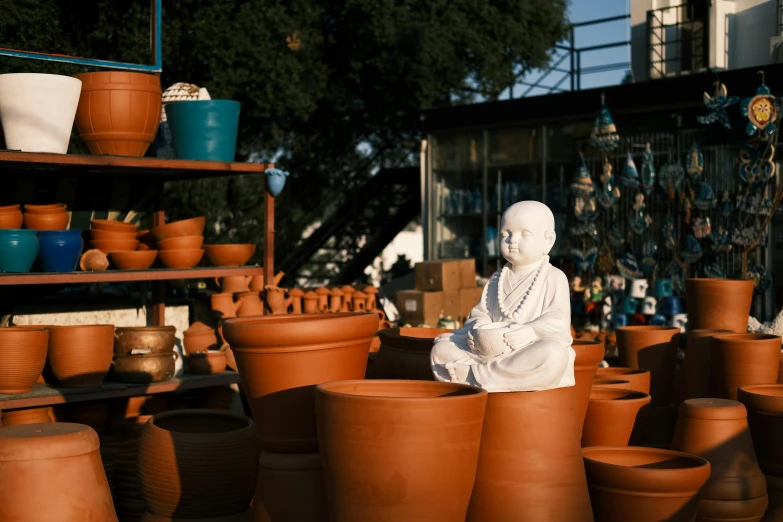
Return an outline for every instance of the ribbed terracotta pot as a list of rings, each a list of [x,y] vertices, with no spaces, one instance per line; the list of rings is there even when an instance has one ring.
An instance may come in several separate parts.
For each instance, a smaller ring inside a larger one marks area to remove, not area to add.
[[[405,327],[384,329],[377,332],[381,342],[375,361],[375,378],[382,379],[405,379],[434,381],[430,360],[430,353],[435,339],[438,335],[452,332],[452,330],[437,328],[420,328]]]
[[[2,411],[2,426],[7,427],[18,425],[44,423],[54,422],[52,407],[42,407],[38,408],[29,408],[25,409]]]
[[[748,414],[748,423],[754,447],[760,467],[765,474],[783,478],[783,444],[781,444],[781,434],[783,434],[783,385],[773,384],[771,385],[745,385],[740,387],[738,393],[738,399],[746,407]]]
[[[737,333],[743,333],[747,331],[748,319],[752,303],[754,284],[752,280],[737,280],[702,278],[693,278],[685,280],[688,321],[689,330],[711,329],[727,329]]]
[[[746,334],[723,334],[713,336],[711,344],[711,376],[713,386],[712,393],[714,397],[737,399],[737,388],[742,385],[761,384],[775,384],[777,381],[781,347],[781,337],[772,335],[744,333]]]
[[[338,522],[400,521],[464,522],[475,476],[488,393],[480,388],[450,383],[398,380],[354,380],[319,384],[316,389],[316,407],[318,419],[318,433],[331,520]]]
[[[628,444],[639,410],[644,406],[650,403],[650,395],[630,390],[594,386],[590,393],[589,402],[582,432],[582,446],[624,446]]]
[[[95,387],[101,385],[112,364],[115,326],[111,325],[71,325],[67,326],[49,326],[49,339],[48,362],[60,386],[69,388],[84,387]]]
[[[650,371],[645,369],[637,368],[615,367],[598,368],[594,380],[603,379],[627,381],[629,384],[628,389],[648,394],[650,390]]]
[[[592,447],[583,449],[584,463],[595,520],[602,522],[693,522],[699,506],[699,490],[708,480],[710,473],[710,464],[705,459],[685,453],[668,450],[630,446],[626,447]]]
[[[321,458],[319,453],[288,454],[262,452],[259,461],[259,471],[250,519],[251,522],[301,521],[316,522],[325,522],[329,520]]]
[[[41,375],[46,362],[49,334],[46,328],[15,327],[0,328],[0,393],[9,394],[25,393],[31,390]]]
[[[584,422],[591,390],[598,366],[605,356],[605,348],[603,344],[598,342],[586,340],[585,341],[575,340],[572,345],[576,355],[574,366],[574,373],[575,383],[574,388],[576,405],[577,419]]]
[[[690,330],[687,335],[687,345],[685,355],[684,371],[685,382],[684,399],[706,398],[713,397],[710,381],[711,353],[712,337],[719,334],[732,333],[728,330],[714,329],[702,329],[700,330]]]
[[[148,511],[159,516],[182,518],[206,518],[238,514],[247,510],[253,496],[259,452],[254,425],[249,418],[232,413],[213,410],[177,410],[156,415],[145,424],[138,441],[138,466],[140,483]]]
[[[768,506],[764,516],[761,522],[779,522],[783,521],[783,477],[777,477],[770,475],[765,475],[767,483],[768,501]]]
[[[478,466],[466,522],[513,522],[525,520],[584,522],[593,521],[581,453],[579,427],[573,386],[542,391],[489,394],[482,435]]]
[[[98,436],[90,427],[64,422],[7,427],[0,430],[0,520],[19,522],[39,522],[46,521],[69,522],[83,522],[90,521],[117,522],[109,487],[101,462]]]
[[[303,453],[316,451],[318,447],[314,403],[314,389],[317,384],[338,380],[361,379],[364,375],[370,344],[378,329],[379,320],[377,314],[367,313],[338,313],[319,315],[264,316],[229,319],[223,324],[223,335],[233,351],[239,373],[261,440],[262,449],[266,451]]]
[[[679,327],[655,326],[629,326],[616,329],[620,365],[633,368],[644,368],[650,370],[650,393],[652,406],[664,406],[672,403],[675,371],[680,332]]]

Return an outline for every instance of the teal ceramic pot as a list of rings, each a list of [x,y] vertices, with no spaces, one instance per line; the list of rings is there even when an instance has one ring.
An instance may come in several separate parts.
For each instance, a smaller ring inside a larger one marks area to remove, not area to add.
[[[206,160],[229,162],[234,161],[240,109],[240,103],[232,100],[176,101],[166,104],[165,110],[173,141],[174,148],[179,159]]]
[[[81,236],[82,230],[67,230],[63,231],[38,231],[40,261],[41,266],[45,272],[70,272],[74,271],[77,265],[83,249],[83,240]]]
[[[0,235],[0,272],[24,273],[29,272],[35,260],[39,250],[39,241],[34,230],[12,229],[4,229]]]

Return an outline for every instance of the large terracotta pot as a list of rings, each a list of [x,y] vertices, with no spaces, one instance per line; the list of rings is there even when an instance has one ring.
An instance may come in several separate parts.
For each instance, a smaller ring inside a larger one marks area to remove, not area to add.
[[[765,474],[783,478],[783,444],[781,444],[781,434],[783,434],[783,385],[773,384],[771,385],[745,385],[740,387],[738,393],[738,399],[746,407],[748,414],[748,423],[753,443],[760,467]]]
[[[7,394],[25,393],[31,390],[41,375],[46,362],[49,333],[46,328],[11,327],[7,328],[0,328],[0,393]]]
[[[75,76],[82,81],[81,96],[76,113],[76,123],[80,137],[88,146],[93,155],[143,156],[154,138],[160,121],[162,95],[159,76],[141,73],[121,71],[86,72]]]
[[[752,280],[736,280],[701,278],[694,278],[685,280],[688,318],[688,326],[690,330],[711,329],[726,329],[739,333],[747,332],[747,325],[752,303],[754,284]]]
[[[711,377],[713,386],[712,393],[714,397],[737,399],[737,388],[742,385],[761,384],[773,384],[777,383],[781,344],[781,337],[772,335],[746,333],[748,334],[723,334],[713,336],[711,346]]]
[[[52,407],[41,407],[37,408],[29,408],[25,409],[2,411],[2,426],[6,427],[18,425],[44,423],[54,422]]]
[[[430,353],[435,339],[438,335],[452,332],[452,330],[437,328],[418,328],[405,327],[384,329],[377,332],[381,342],[375,361],[374,372],[375,379],[403,379],[435,381],[430,362]]]
[[[650,391],[650,371],[645,369],[637,368],[615,367],[599,368],[598,369],[594,380],[602,379],[619,380],[626,381],[630,384],[626,388],[648,394]]]
[[[636,446],[644,446],[669,447],[672,440],[676,423],[677,413],[677,407],[673,405],[659,406],[646,405],[639,411],[635,425],[630,438],[629,444]]]
[[[770,475],[765,475],[767,483],[767,489],[769,500],[767,510],[761,522],[783,522],[783,477],[777,477]]]
[[[321,457],[319,453],[287,454],[262,452],[259,461],[259,471],[250,519],[251,522],[305,521],[310,522],[325,522],[329,521]]]
[[[318,433],[331,520],[335,522],[401,521],[464,522],[475,477],[485,409],[488,393],[480,388],[450,383],[397,380],[354,380],[320,384],[316,389],[316,407],[318,419]]]
[[[584,422],[590,396],[590,392],[598,366],[605,356],[605,348],[603,344],[598,342],[585,340],[574,340],[572,346],[576,354],[574,365],[576,411],[578,421]]]
[[[732,333],[728,330],[712,329],[702,329],[700,330],[690,330],[687,335],[687,346],[685,354],[684,372],[685,384],[684,399],[690,399],[712,397],[710,380],[711,352],[712,337],[717,334]]]
[[[67,326],[49,326],[49,337],[48,363],[60,385],[68,388],[100,386],[112,365],[115,326],[111,325],[71,325]]]
[[[680,404],[679,414],[671,449],[700,456],[708,460],[711,466],[710,479],[702,489],[700,495],[704,509],[700,509],[699,519],[710,520],[760,520],[766,508],[766,482],[757,461],[748,425],[745,407],[739,402],[722,399],[689,399]],[[706,517],[705,513],[712,513],[721,507],[725,510],[722,518]],[[733,518],[727,517],[730,512]]]
[[[582,431],[582,446],[624,446],[628,444],[639,410],[644,406],[650,403],[650,395],[630,390],[594,386],[590,393],[587,411]]]
[[[148,511],[155,515],[182,518],[215,517],[237,514],[247,510],[253,496],[259,452],[254,425],[250,419],[241,415],[213,410],[178,410],[155,415],[144,427],[138,440],[138,464],[140,483]]]
[[[673,395],[673,389],[679,342],[680,331],[679,327],[654,326],[629,326],[616,329],[620,365],[633,368],[644,368],[650,370],[650,393],[652,406],[663,406],[671,404]]]
[[[176,339],[175,334],[177,329],[173,326],[146,326],[144,327],[122,327],[116,328],[114,336],[114,353],[118,355],[130,355],[133,350],[148,350],[153,353],[166,353],[171,352],[174,348]]]
[[[315,414],[313,406],[315,386],[323,382],[363,378],[371,341],[378,329],[379,320],[377,314],[367,313],[340,313],[324,315],[266,316],[229,319],[223,324],[223,336],[233,352],[247,398],[265,451],[302,453],[317,451],[317,441]]]
[[[0,428],[0,520],[19,522],[40,522],[44,521],[73,522],[99,521],[106,522],[117,522],[109,487],[101,462],[98,435],[90,428],[83,425],[67,423],[49,423]]]
[[[466,522],[487,522],[550,521],[589,522],[593,521],[581,453],[579,428],[573,386],[542,391],[489,394],[482,435],[478,467]]]

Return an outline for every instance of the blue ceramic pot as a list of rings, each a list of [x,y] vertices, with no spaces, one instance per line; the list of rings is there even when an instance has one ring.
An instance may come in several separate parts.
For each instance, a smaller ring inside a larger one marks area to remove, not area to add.
[[[658,312],[662,315],[668,316],[672,316],[683,312],[682,307],[681,301],[679,297],[667,297],[659,300],[659,308]]]
[[[17,234],[7,233],[0,234],[0,272],[23,273],[29,272],[35,260],[39,250],[39,241],[33,229],[31,234],[23,230],[17,230]],[[6,229],[6,231],[10,231],[14,229]]]
[[[665,316],[658,314],[652,316],[649,322],[649,325],[654,326],[666,326],[667,324],[667,320]]]
[[[5,237],[17,237],[21,236],[26,237],[31,237],[36,236],[37,230],[33,229],[0,229],[0,238]]]
[[[665,297],[673,297],[673,292],[672,281],[669,279],[657,279],[656,282],[656,297],[660,298]]]
[[[623,327],[628,326],[629,321],[628,320],[628,316],[626,315],[616,315],[614,319],[614,324],[615,328]]]
[[[81,236],[82,230],[66,230],[64,231],[38,231],[38,237],[40,245],[39,251],[42,269],[46,272],[70,272],[74,271],[77,265],[83,249],[83,240]]]
[[[229,162],[233,161],[235,156],[240,108],[240,103],[232,100],[202,100],[197,101],[184,101],[168,103],[165,108],[168,123],[171,131],[174,148],[179,159],[206,160]]]
[[[639,309],[639,300],[636,299],[629,296],[624,296],[622,303],[622,314],[636,314]]]
[[[267,183],[267,189],[272,196],[275,197],[283,190],[286,182],[286,178],[290,173],[277,169],[269,169],[265,171]]]

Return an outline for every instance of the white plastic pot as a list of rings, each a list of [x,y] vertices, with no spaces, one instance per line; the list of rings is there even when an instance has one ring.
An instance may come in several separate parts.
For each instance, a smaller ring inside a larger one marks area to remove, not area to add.
[[[7,149],[29,152],[67,153],[68,146],[81,91],[81,80],[67,76],[30,73],[0,74],[0,116]]]

